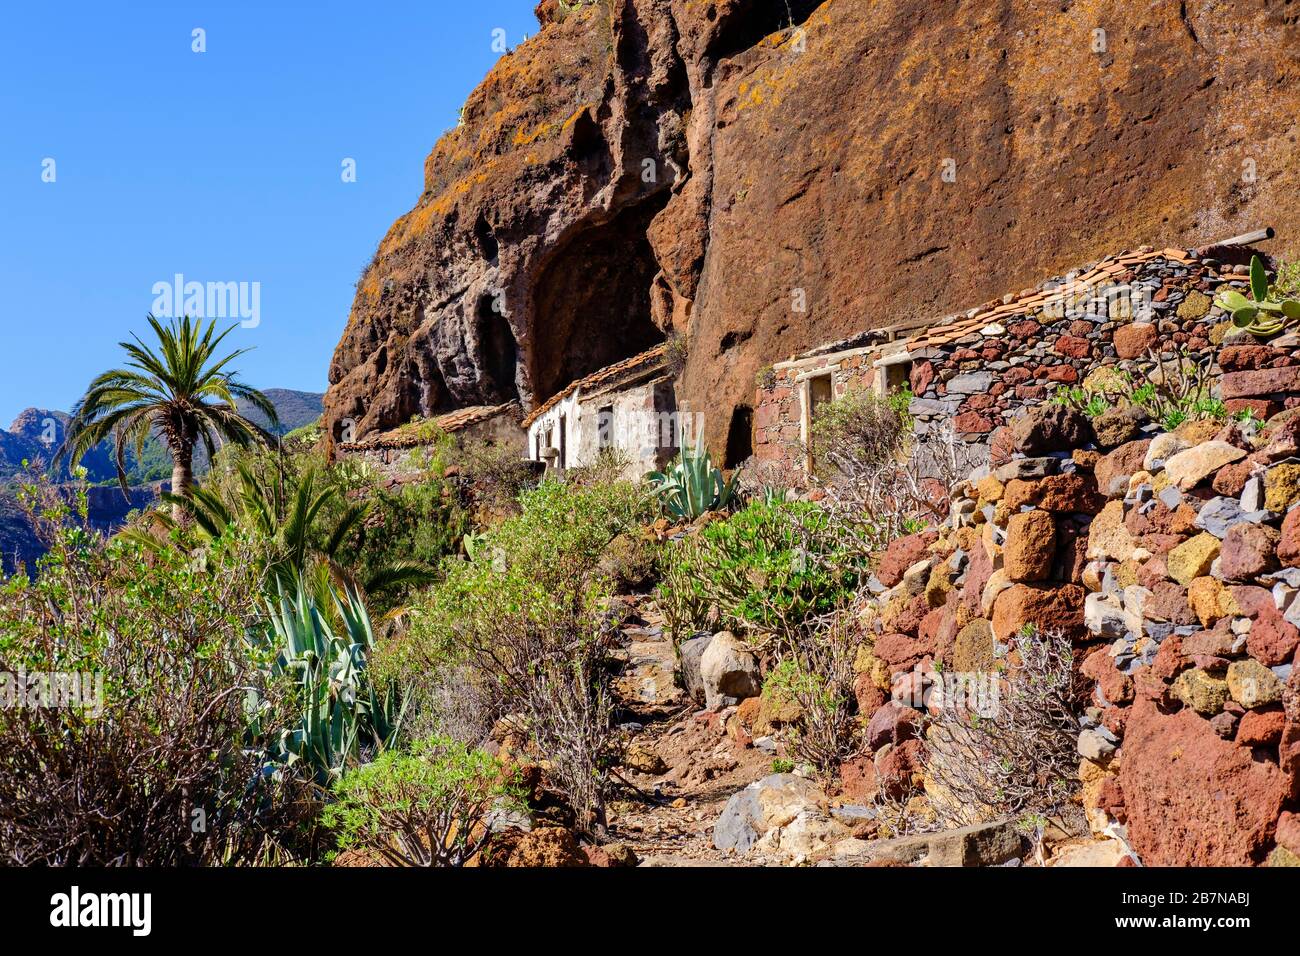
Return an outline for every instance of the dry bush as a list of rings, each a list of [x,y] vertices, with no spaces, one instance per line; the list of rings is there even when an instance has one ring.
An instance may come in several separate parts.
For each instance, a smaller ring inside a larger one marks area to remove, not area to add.
[[[850,611],[838,611],[823,618],[807,629],[806,636],[790,644],[769,679],[769,685],[799,705],[801,717],[790,741],[792,751],[799,761],[810,764],[825,777],[833,776],[838,770],[841,761],[854,755],[859,748],[855,740],[856,712],[854,660],[865,640],[856,614]]]
[[[934,783],[931,802],[942,821],[955,826],[1005,816],[1064,813],[1069,807],[1077,776],[1078,759],[1076,747],[1079,727],[1075,712],[1078,691],[1071,642],[1060,630],[1040,632],[1027,625],[1015,640],[1014,654],[1003,675],[984,675],[998,691],[992,709],[981,716],[967,699],[943,699],[940,712],[931,722],[927,742],[927,773]],[[946,698],[963,698],[962,694],[949,694]]]
[[[880,551],[890,540],[947,517],[950,490],[982,463],[988,452],[981,446],[963,442],[947,420],[922,437],[913,435],[914,423],[905,410],[910,393],[902,392],[883,400],[868,392],[852,391],[826,406],[813,428],[812,440],[806,450],[815,466],[815,483],[824,488],[827,503],[866,552]]]

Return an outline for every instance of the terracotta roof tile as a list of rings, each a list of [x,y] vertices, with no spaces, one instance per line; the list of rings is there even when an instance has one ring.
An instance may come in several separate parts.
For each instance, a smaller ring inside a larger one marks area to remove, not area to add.
[[[1158,251],[1126,252],[1106,257],[1085,272],[1078,275],[1071,281],[1058,284],[1050,290],[1040,287],[1028,295],[1018,294],[1009,304],[996,299],[977,307],[974,315],[962,318],[950,325],[930,325],[930,330],[911,340],[906,347],[910,352],[932,346],[948,344],[985,325],[1034,311],[1035,307],[1062,297],[1082,293],[1099,279],[1112,279],[1130,272],[1131,267],[1160,258],[1172,260],[1184,265],[1191,265],[1197,260],[1185,250],[1170,248]]]
[[[601,386],[615,383],[627,376],[653,368],[657,364],[661,363],[667,351],[667,344],[664,343],[644,352],[595,372],[581,379],[576,380],[541,404],[526,416],[521,424],[527,429],[540,417],[553,408],[570,395],[579,390],[590,391]]]
[[[517,414],[522,411],[519,402],[513,402],[492,406],[484,405],[461,408],[432,419],[431,423],[440,431],[447,434],[453,434],[473,425],[512,411]],[[356,451],[420,447],[431,443],[428,438],[414,433],[408,424],[358,442],[339,445],[340,451]]]

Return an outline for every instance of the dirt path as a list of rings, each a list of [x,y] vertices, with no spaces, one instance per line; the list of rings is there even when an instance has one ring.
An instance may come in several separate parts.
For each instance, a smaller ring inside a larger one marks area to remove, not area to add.
[[[772,771],[772,755],[737,743],[725,730],[730,711],[704,712],[674,684],[675,654],[651,601],[645,597],[628,598],[632,614],[623,630],[624,671],[613,684],[620,703],[619,720],[627,741],[625,764],[618,771],[631,786],[614,802],[611,815],[611,838],[628,844],[647,866],[754,865],[756,860],[735,858],[713,847],[712,828],[732,794]]]

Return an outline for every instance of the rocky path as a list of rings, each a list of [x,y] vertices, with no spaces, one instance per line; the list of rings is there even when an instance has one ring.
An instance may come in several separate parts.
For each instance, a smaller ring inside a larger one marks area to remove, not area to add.
[[[772,771],[772,756],[737,742],[725,732],[728,712],[706,713],[675,684],[676,660],[672,644],[663,631],[662,622],[649,597],[637,596],[628,599],[631,614],[622,631],[623,673],[612,683],[619,702],[618,722],[626,740],[624,764],[618,770],[629,785],[611,809],[611,838],[629,845],[646,866],[740,865],[740,860],[713,847],[712,828],[732,794]],[[758,861],[745,859],[745,866]]]

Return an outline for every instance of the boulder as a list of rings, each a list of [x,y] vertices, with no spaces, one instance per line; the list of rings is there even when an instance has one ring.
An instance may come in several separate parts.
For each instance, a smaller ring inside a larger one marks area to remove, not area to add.
[[[1221,711],[1229,695],[1228,685],[1226,681],[1215,677],[1202,668],[1195,668],[1181,672],[1171,688],[1172,695],[1184,703],[1187,707],[1204,716],[1211,717]]]
[[[886,588],[892,588],[901,582],[906,571],[927,555],[929,546],[937,540],[938,534],[932,529],[895,539],[889,544],[882,556],[876,571],[877,577]]]
[[[523,868],[583,867],[589,865],[588,860],[571,832],[561,827],[540,827],[524,834],[516,844],[506,861],[506,867]]]
[[[1085,633],[1083,617],[1085,592],[1079,585],[1067,584],[1041,588],[1023,584],[1013,584],[997,596],[994,602],[991,622],[995,638],[1004,643],[1029,623],[1043,630],[1059,630],[1072,640],[1081,639]]]
[[[682,642],[679,649],[679,663],[682,686],[690,697],[702,705],[707,701],[701,670],[701,658],[713,639],[713,635],[705,635]]]
[[[1206,575],[1220,552],[1221,545],[1218,539],[1207,532],[1203,532],[1173,548],[1166,557],[1167,573],[1172,579],[1185,586],[1190,584],[1195,578]]]
[[[1028,456],[1044,455],[1051,452],[1068,451],[1085,446],[1093,440],[1092,428],[1086,416],[1080,411],[1055,403],[1047,403],[1026,408],[1011,424],[1011,436],[1014,449]]]
[[[1225,373],[1220,378],[1220,395],[1224,400],[1245,397],[1267,396],[1278,392],[1300,391],[1300,367],[1289,366],[1285,367]]]
[[[757,696],[761,691],[761,680],[758,662],[746,646],[729,632],[716,633],[700,657],[700,672],[705,694],[707,709],[714,710],[736,704],[747,698]]]
[[[870,719],[865,733],[867,746],[870,751],[875,752],[886,744],[898,744],[917,737],[924,719],[918,711],[901,703],[891,701],[877,709]]]
[[[1226,683],[1232,699],[1247,709],[1262,707],[1279,702],[1282,697],[1284,684],[1270,669],[1254,659],[1248,658],[1244,660],[1236,661],[1228,666]]]
[[[960,828],[880,840],[846,840],[835,846],[831,858],[822,863],[828,866],[856,866],[887,863],[952,867],[996,866],[1018,857],[1023,850],[1023,840],[1016,829],[1014,820],[999,820]]]
[[[1130,406],[1129,408],[1111,408],[1091,421],[1099,448],[1111,449],[1131,440],[1137,436],[1147,417],[1139,410]]]
[[[1267,471],[1264,482],[1265,492],[1264,508],[1269,511],[1281,513],[1286,511],[1300,500],[1300,464],[1283,463],[1274,466]]]
[[[1219,738],[1207,722],[1187,708],[1169,716],[1161,713],[1154,702],[1140,698],[1132,707],[1125,733],[1120,783],[1125,799],[1129,842],[1146,866],[1235,866],[1261,863],[1271,847],[1275,825],[1289,792],[1285,777],[1272,762],[1253,760],[1250,750]]]
[[[1116,327],[1112,340],[1119,358],[1127,360],[1142,358],[1155,343],[1158,337],[1158,330],[1156,324],[1149,322],[1135,322]]]
[[[1265,525],[1246,522],[1239,522],[1229,528],[1223,539],[1220,557],[1220,572],[1223,579],[1229,582],[1243,583],[1253,581],[1256,577],[1277,569],[1279,564],[1277,551],[1281,536],[1277,530]]]
[[[811,780],[788,773],[765,776],[732,795],[714,826],[713,841],[715,847],[722,850],[734,850],[741,853],[747,852],[759,838],[775,827],[785,827],[807,810],[824,810],[828,801],[825,793]]]

